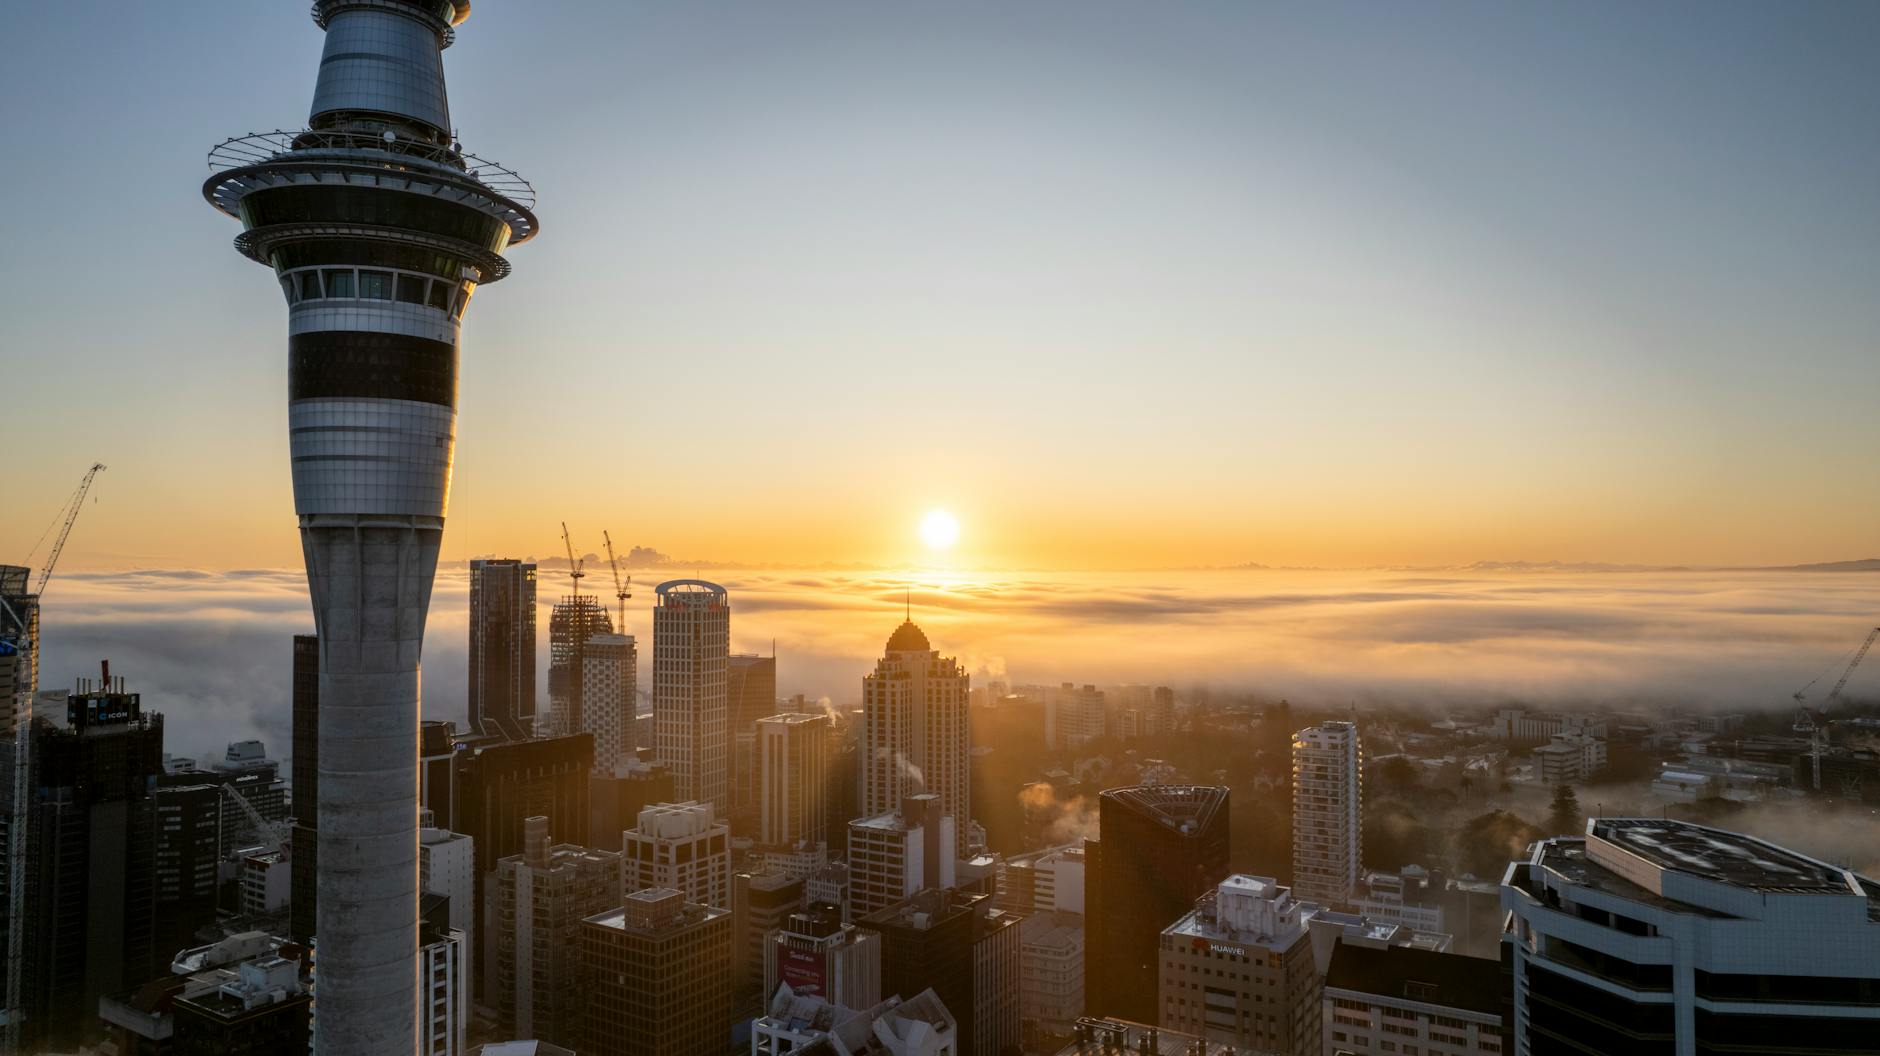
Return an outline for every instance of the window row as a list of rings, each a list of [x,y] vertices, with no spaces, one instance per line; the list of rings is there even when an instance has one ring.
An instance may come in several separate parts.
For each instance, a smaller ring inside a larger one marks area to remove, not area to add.
[[[287,272],[279,278],[289,304],[328,299],[354,299],[391,301],[431,307],[460,319],[475,287],[472,283],[442,280],[420,274],[361,268],[309,268]]]

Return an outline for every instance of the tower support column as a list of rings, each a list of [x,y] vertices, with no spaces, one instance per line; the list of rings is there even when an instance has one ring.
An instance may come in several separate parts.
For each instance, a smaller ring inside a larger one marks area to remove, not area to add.
[[[302,540],[322,656],[319,723],[319,898],[316,922],[316,1051],[329,1054],[404,1053],[418,1051],[418,901],[417,772],[421,645],[442,530],[441,517],[312,515],[302,517]]]

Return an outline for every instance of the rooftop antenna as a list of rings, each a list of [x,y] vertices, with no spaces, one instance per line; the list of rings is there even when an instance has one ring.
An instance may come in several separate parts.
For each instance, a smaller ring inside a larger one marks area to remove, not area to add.
[[[907,622],[911,622],[911,587],[905,591],[905,599],[906,613],[905,618]]]

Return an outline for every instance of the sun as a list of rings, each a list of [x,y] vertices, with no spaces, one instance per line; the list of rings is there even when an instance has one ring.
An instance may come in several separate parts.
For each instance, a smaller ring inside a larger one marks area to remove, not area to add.
[[[943,509],[935,509],[926,514],[920,525],[920,533],[922,538],[931,549],[942,550],[950,548],[958,540],[960,533],[960,524],[955,516]]]

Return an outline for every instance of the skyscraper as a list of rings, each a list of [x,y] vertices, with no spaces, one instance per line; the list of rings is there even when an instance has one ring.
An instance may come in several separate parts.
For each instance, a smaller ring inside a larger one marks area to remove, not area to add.
[[[318,638],[314,635],[293,636],[291,699],[292,736],[290,769],[293,806],[290,921],[289,933],[294,942],[305,945],[313,940],[317,903],[317,812],[318,794],[319,660]]]
[[[628,894],[622,907],[595,914],[582,922],[579,940],[588,980],[584,988],[586,1040],[577,1047],[582,1056],[687,1056],[724,1050],[730,1026],[732,920],[729,910],[688,902],[679,891],[655,888]]]
[[[1350,903],[1361,873],[1361,802],[1362,750],[1356,725],[1336,720],[1295,732],[1292,743],[1292,796],[1293,890],[1297,898],[1342,907]]]
[[[856,918],[900,902],[924,890],[953,888],[958,860],[958,831],[955,817],[944,812],[943,803],[936,794],[926,793],[906,798],[897,811],[848,823],[848,867],[850,886],[850,909]]]
[[[729,632],[729,603],[724,587],[700,580],[675,580],[658,585],[654,616],[653,694],[657,756],[672,768],[676,797],[711,804],[722,812],[729,809],[726,673]]]
[[[828,719],[822,715],[787,713],[762,718],[755,724],[760,843],[770,846],[784,846],[800,841],[826,842]]]
[[[536,709],[536,564],[512,559],[471,559],[469,600],[470,606],[468,703],[469,727],[478,734],[516,740],[533,735]]]
[[[593,772],[594,776],[613,776],[633,752],[633,725],[635,720],[637,687],[637,648],[633,635],[602,633],[587,638],[581,665],[581,726],[577,729],[593,734],[595,757]]]
[[[498,1013],[498,1031],[505,1036],[542,1039],[574,1048],[580,1045],[585,1005],[580,931],[583,919],[621,903],[621,855],[568,844],[550,846],[548,819],[533,816],[527,820],[524,853],[503,859],[498,866],[499,929],[496,944],[499,975],[492,1002]]]
[[[24,928],[25,904],[28,783],[31,714],[37,675],[39,609],[37,596],[29,593],[29,568],[0,564],[0,732],[0,942],[0,1003],[4,1008],[6,1022],[0,1033],[8,1051],[16,1051],[24,1012]]]
[[[689,901],[725,909],[731,906],[731,852],[728,826],[716,818],[709,804],[689,802],[658,804],[641,811],[635,827],[622,833],[623,889],[627,893],[653,888],[679,890]]]
[[[731,759],[730,777],[733,806],[731,816],[734,832],[746,836],[753,827],[758,804],[755,722],[780,711],[776,686],[776,661],[774,657],[751,654],[733,654],[727,657],[727,696],[728,740]]]
[[[555,736],[578,732],[587,728],[583,705],[583,672],[588,640],[596,636],[612,634],[613,629],[607,610],[595,596],[577,594],[561,598],[552,609],[550,623],[550,664],[548,678],[550,713],[545,732]]]
[[[1602,818],[1588,823],[1585,836],[1544,839],[1510,870],[1501,890],[1502,909],[1511,916],[1503,949],[1511,959],[1513,1052],[1522,1056],[1595,1053],[1659,1054],[1663,1056],[1872,1052],[1875,1040],[1876,981],[1880,970],[1880,882],[1763,840],[1688,822],[1643,818]],[[1451,1046],[1467,1041],[1464,1023],[1436,1024]]]
[[[34,719],[32,733],[33,800],[29,818],[30,864],[26,962],[31,991],[26,999],[27,1051],[70,1051],[101,1029],[96,1018],[99,997],[143,984],[175,950],[153,958],[157,820],[155,785],[162,768],[163,716],[142,711],[140,694],[124,692],[122,679],[111,679],[107,670],[98,685],[83,682],[68,702],[66,727],[60,728],[43,717]]]
[[[1086,985],[1088,1014],[1147,1022],[1157,1022],[1158,944],[1162,930],[1192,907],[1194,901],[1228,876],[1229,836],[1229,789],[1216,786],[1134,786],[1107,790],[1099,796],[1100,840],[1086,840]]]
[[[862,812],[871,816],[895,811],[907,796],[930,791],[941,798],[943,811],[955,817],[962,831],[970,820],[970,716],[968,699],[969,677],[954,658],[942,658],[919,628],[909,620],[894,630],[874,671],[863,679],[863,726],[861,746],[864,777]]]
[[[236,249],[275,270],[289,308],[289,418],[294,490],[321,654],[318,916],[320,1012],[313,1049],[318,1054],[407,1056],[418,1044],[417,756],[420,650],[445,513],[454,441],[458,339],[462,316],[476,287],[509,273],[501,251],[538,233],[529,185],[499,165],[462,153],[448,108],[441,53],[470,12],[469,0],[428,3],[315,0],[311,15],[327,33],[307,131],[243,136],[214,148],[203,193],[213,206],[244,223]]]

